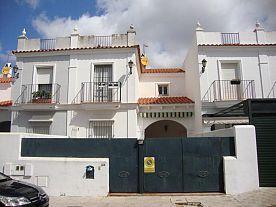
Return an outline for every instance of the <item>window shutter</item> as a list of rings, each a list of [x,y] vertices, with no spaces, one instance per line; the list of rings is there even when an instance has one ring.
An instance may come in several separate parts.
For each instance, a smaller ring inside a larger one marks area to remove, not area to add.
[[[40,84],[52,84],[53,80],[53,70],[50,68],[41,68],[37,69],[37,83]]]

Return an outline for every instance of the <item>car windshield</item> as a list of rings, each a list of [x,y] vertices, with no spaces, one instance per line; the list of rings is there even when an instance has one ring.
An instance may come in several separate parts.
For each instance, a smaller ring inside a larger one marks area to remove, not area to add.
[[[1,173],[0,174],[0,182],[5,180],[9,180],[10,178],[7,176]]]

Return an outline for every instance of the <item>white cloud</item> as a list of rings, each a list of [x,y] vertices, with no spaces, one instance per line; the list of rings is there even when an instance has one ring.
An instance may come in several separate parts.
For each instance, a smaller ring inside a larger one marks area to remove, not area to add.
[[[2,43],[0,41],[0,70],[4,64],[8,62],[14,64],[16,60],[15,56],[9,51],[3,51]]]
[[[30,7],[33,9],[36,9],[38,7],[40,0],[16,0],[17,4],[20,4],[25,3]]]
[[[81,34],[85,35],[89,34],[102,35],[108,35],[114,33],[125,33],[130,24],[134,24],[139,42],[141,44],[145,43],[149,46],[146,51],[152,66],[160,67],[167,66],[181,66],[186,52],[190,46],[196,23],[198,19],[207,31],[253,31],[256,19],[259,19],[266,30],[276,30],[276,0],[270,0],[263,1],[255,0],[248,1],[244,0],[187,0],[183,1],[175,0],[98,0],[97,4],[98,12],[103,15],[93,16],[86,14],[82,14],[77,20],[70,17],[57,17],[53,19],[49,19],[46,15],[39,15],[33,22],[34,28],[44,37],[52,37],[69,35],[74,27],[77,26]]]

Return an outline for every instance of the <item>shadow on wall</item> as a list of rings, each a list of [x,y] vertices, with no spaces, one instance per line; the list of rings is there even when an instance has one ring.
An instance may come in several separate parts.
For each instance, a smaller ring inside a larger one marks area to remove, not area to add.
[[[162,120],[153,123],[146,128],[145,131],[145,138],[153,138],[172,137],[187,137],[187,129],[181,124],[177,122],[170,120]]]
[[[46,116],[46,118],[53,117],[55,113],[53,112],[35,112],[37,111],[31,112],[21,112],[17,111],[13,113],[12,114],[13,125],[17,125],[15,126],[25,128],[27,129],[30,125],[29,119],[34,119],[39,121],[40,119],[43,120],[44,120]]]
[[[70,132],[69,130],[69,136],[71,137],[78,136],[78,134],[76,131],[80,130],[77,128],[84,128],[86,131],[86,137],[88,137],[89,133],[89,120],[109,120],[113,119],[116,113],[117,112],[111,111],[100,111],[96,110],[98,111],[71,111],[71,118],[69,125],[73,127],[72,128]]]

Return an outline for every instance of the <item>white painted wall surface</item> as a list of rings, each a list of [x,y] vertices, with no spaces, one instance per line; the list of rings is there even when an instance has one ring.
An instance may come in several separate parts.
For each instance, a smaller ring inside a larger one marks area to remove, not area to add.
[[[238,126],[231,128],[204,133],[197,136],[210,137],[215,137],[213,136],[221,137],[234,136],[235,140],[235,146],[236,156],[227,156],[223,157],[224,171],[224,182],[225,190],[226,194],[238,194],[247,192],[255,190],[258,190],[259,186],[258,164],[257,159],[257,151],[256,140],[255,127],[251,125],[242,125]]]
[[[247,47],[249,48],[233,47],[222,48],[214,47],[199,47],[199,59],[203,59],[203,57],[208,61],[205,72],[201,75],[200,79],[201,91],[201,99],[203,97],[211,85],[215,80],[223,80],[221,77],[221,63],[226,61],[240,64],[240,76],[242,80],[254,80],[256,98],[266,98],[272,86],[276,79],[276,71],[274,65],[276,62],[276,48],[261,48]]]
[[[185,92],[185,73],[177,73],[173,74],[169,73],[163,73],[151,74],[145,73],[141,75],[139,83],[139,97],[143,98],[148,97],[158,97],[158,89],[157,85],[160,84],[168,84],[169,86],[169,96],[188,96]],[[189,95],[188,98],[190,98]]]
[[[192,40],[192,44],[191,48],[188,52],[186,57],[184,61],[184,67],[186,71],[185,74],[185,86],[184,88],[185,94],[195,102],[194,114],[195,118],[195,131],[200,132],[202,129],[201,105],[201,101],[200,90],[201,89],[200,74],[201,63],[199,64],[197,41],[196,37]],[[201,33],[201,31],[200,31],[196,33]]]
[[[11,95],[11,83],[0,83],[0,102],[3,101],[5,101],[12,100]]]
[[[63,195],[68,196],[106,196],[109,191],[109,158],[35,158],[21,157],[20,154],[21,149],[20,145],[22,137],[36,137],[51,138],[52,136],[30,134],[10,133],[0,133],[0,168],[2,172],[4,166],[10,163],[13,164],[23,165],[30,164],[33,168],[33,175],[28,177],[24,176],[12,176],[13,178],[38,185],[37,181],[38,177],[47,177],[47,187],[42,187],[49,196],[59,196]],[[95,179],[85,179],[84,174],[86,165],[91,165],[95,167]],[[7,171],[6,167],[3,171]],[[56,135],[55,138],[59,138]]]
[[[221,32],[211,32],[199,31],[197,35],[198,39],[197,44],[222,44],[222,39]],[[256,32],[253,31],[253,28],[251,32],[244,32],[234,31],[229,33],[239,33],[240,44],[257,44]],[[260,39],[261,35],[263,39],[262,43],[268,43],[266,44],[275,43],[276,41],[276,33],[275,31],[271,32],[267,32],[261,29],[262,30],[258,30],[259,41]],[[261,43],[260,40],[259,43]]]
[[[82,110],[74,111],[69,112],[69,130],[68,135],[71,137],[80,137],[84,138],[88,137],[89,125],[89,120],[99,121],[102,120],[114,120],[113,126],[114,134],[114,138],[136,138],[137,136],[136,132],[137,120],[137,115],[135,107],[134,109],[116,110],[100,110],[86,111]]]

